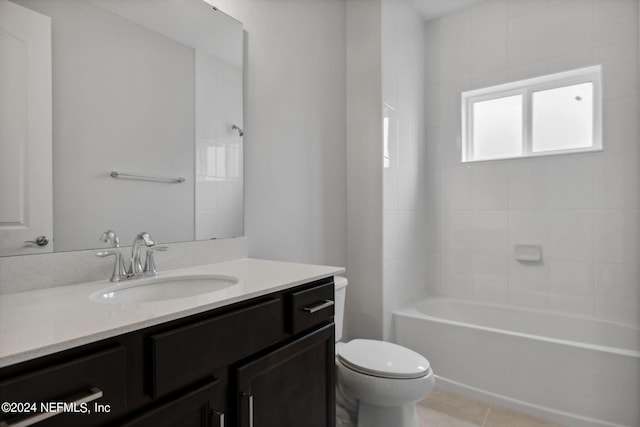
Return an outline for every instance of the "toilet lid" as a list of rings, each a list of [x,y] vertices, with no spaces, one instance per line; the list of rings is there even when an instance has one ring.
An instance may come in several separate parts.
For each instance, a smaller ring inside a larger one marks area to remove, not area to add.
[[[396,344],[382,341],[362,339],[355,339],[338,348],[338,357],[341,362],[352,370],[366,374],[385,378],[400,379],[409,379],[422,377],[427,373],[430,367],[429,361],[421,355],[411,350]]]

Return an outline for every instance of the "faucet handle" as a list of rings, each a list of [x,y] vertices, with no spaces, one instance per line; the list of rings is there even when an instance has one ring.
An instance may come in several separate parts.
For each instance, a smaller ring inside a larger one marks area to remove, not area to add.
[[[146,255],[145,266],[144,264],[143,274],[148,275],[155,276],[159,275],[155,265],[154,255],[154,251],[165,251],[169,249],[167,246],[154,246],[146,251]]]
[[[111,230],[107,230],[101,235],[100,240],[106,243],[111,243],[112,247],[115,248],[119,248],[120,246],[119,239],[115,231]]]
[[[115,258],[114,266],[111,278],[110,279],[111,282],[117,282],[127,277],[127,275],[122,255],[119,250],[108,250],[95,253],[96,256],[101,258],[113,255]]]

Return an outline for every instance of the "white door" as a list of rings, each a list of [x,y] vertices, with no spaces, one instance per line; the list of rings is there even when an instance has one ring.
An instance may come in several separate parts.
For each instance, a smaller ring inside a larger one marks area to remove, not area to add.
[[[51,18],[6,0],[0,0],[0,255],[11,255],[49,252],[53,251],[52,190],[52,79],[51,56]],[[46,236],[39,239],[41,245],[24,242],[38,240],[39,236]]]

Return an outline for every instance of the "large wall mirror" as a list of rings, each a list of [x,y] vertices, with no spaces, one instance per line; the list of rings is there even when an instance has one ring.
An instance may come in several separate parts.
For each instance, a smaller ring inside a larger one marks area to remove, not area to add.
[[[243,107],[242,103],[243,25],[201,0],[0,0],[0,51],[0,150],[0,207],[0,255],[66,251],[105,247],[98,239],[106,229],[116,230],[123,245],[128,245],[137,233],[148,230],[159,243],[243,236]],[[47,68],[47,45],[50,50],[49,72]],[[47,149],[47,128],[52,136]],[[53,107],[47,114],[47,98]]]

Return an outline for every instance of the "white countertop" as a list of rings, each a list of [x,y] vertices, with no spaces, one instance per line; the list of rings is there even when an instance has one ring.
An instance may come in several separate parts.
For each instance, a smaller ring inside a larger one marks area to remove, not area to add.
[[[188,275],[220,275],[237,277],[241,282],[231,287],[208,294],[150,303],[124,304],[96,302],[88,297],[96,291],[115,285],[107,280],[10,294],[0,295],[0,368],[81,345],[184,317],[295,286],[344,272],[344,268],[250,259],[240,259],[231,261],[160,272],[161,277]],[[135,281],[126,281],[122,286],[127,286]]]

